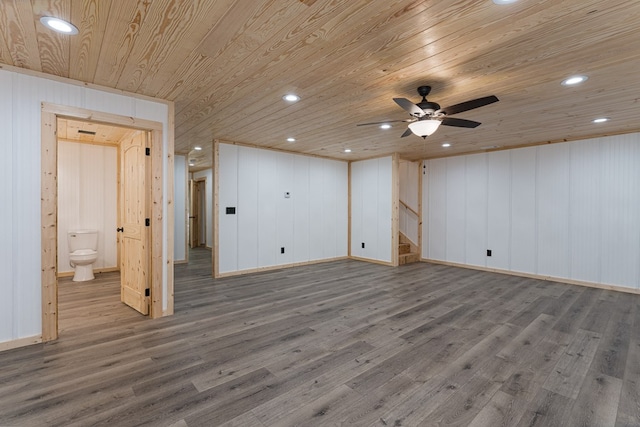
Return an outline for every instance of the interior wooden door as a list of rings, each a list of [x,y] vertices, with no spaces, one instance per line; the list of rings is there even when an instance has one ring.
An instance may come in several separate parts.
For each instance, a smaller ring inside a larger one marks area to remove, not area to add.
[[[199,246],[199,237],[200,233],[199,226],[199,213],[200,209],[199,204],[200,197],[199,192],[199,188],[198,182],[194,180],[190,180],[190,202],[189,213],[190,247],[193,248]]]
[[[121,301],[143,314],[147,315],[149,311],[150,292],[149,265],[150,244],[148,220],[148,214],[147,186],[150,185],[148,174],[146,147],[147,136],[145,132],[138,132],[132,137],[122,141],[120,147],[121,154],[120,173],[120,228],[121,233],[120,243]]]

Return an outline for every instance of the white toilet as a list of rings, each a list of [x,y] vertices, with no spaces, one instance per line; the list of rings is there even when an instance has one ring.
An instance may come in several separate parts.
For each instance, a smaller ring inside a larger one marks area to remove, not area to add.
[[[98,231],[91,229],[85,229],[83,230],[73,230],[68,232],[69,257],[70,265],[76,270],[72,281],[86,281],[94,279],[93,268],[92,264],[97,260],[98,255],[97,251],[98,235]]]

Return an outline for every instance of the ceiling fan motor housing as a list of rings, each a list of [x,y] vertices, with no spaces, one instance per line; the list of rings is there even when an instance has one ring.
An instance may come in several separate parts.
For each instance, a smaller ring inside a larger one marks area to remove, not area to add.
[[[416,105],[428,114],[431,114],[440,109],[440,105],[434,102],[430,102],[425,100],[417,104]]]

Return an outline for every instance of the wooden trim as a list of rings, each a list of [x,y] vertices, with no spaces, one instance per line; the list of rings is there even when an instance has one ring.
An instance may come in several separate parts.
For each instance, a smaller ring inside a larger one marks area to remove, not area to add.
[[[42,336],[32,336],[30,337],[22,338],[14,340],[4,342],[0,342],[0,352],[30,345],[41,343],[43,342]]]
[[[369,258],[365,258],[354,256],[350,256],[349,259],[366,262],[382,265],[392,267],[397,267],[397,265],[394,265],[390,262],[373,259]],[[395,252],[397,253],[398,249],[396,248]]]
[[[100,112],[81,108],[59,105],[43,102],[42,105],[42,111],[48,113],[52,113],[59,117],[69,118],[75,120],[80,120],[88,122],[102,123],[109,125],[114,125],[128,128],[146,131],[157,130],[162,132],[163,124],[159,122],[131,117],[115,115],[115,114]]]
[[[175,216],[174,212],[175,202],[174,188],[175,134],[175,107],[173,102],[168,104],[168,113],[166,135],[167,140],[166,149],[166,176],[163,176],[163,180],[166,184],[167,209],[166,228],[166,239],[167,243],[166,252],[166,263],[163,267],[166,280],[166,309],[161,302],[160,309],[161,311],[160,316],[166,316],[174,314],[174,238],[174,226]],[[161,137],[159,141],[160,148],[160,154],[162,154],[163,141]],[[186,251],[184,256],[188,257],[188,251]],[[188,169],[188,162],[185,168]]]
[[[172,106],[174,101],[169,101],[165,99],[157,98],[132,92],[129,92],[114,88],[67,78],[55,75],[4,64],[0,64],[0,70],[4,70],[16,73],[40,78],[48,80],[60,82],[78,87],[83,87],[109,93],[126,96],[127,97],[150,101],[167,105]]]
[[[212,172],[213,186],[213,209],[212,213],[213,219],[213,232],[214,246],[212,252],[212,275],[216,278],[221,277],[219,271],[219,211],[218,213],[219,205],[219,180],[220,182],[219,173],[219,141],[215,140],[213,148],[213,168]]]
[[[150,274],[151,278],[150,291],[150,305],[149,316],[152,318],[162,317],[163,307],[163,264],[162,260],[163,214],[162,210],[163,192],[162,179],[157,179],[162,176],[163,161],[162,144],[162,132],[155,130],[148,133],[150,139],[151,149],[151,173],[148,175],[151,183],[151,208],[149,213],[152,219],[150,240],[151,254]],[[169,248],[167,248],[167,255],[169,252]],[[168,209],[168,214],[172,209]]]
[[[422,194],[424,190],[425,183],[428,191],[428,175],[427,160],[423,160],[421,163],[421,172],[420,179],[421,191],[420,195],[421,207],[420,211],[425,213],[424,219],[421,216],[421,224],[423,224],[425,220],[428,220],[429,215],[428,211],[429,207],[428,199],[429,201],[429,196],[427,193],[427,199],[425,202],[422,198]],[[428,232],[429,234],[428,223],[426,227],[420,226],[420,249],[421,247],[420,257],[422,258],[424,253],[428,250]],[[426,208],[427,212],[424,212]]]
[[[184,156],[185,158],[185,193],[184,191],[185,199],[185,210],[184,214],[185,220],[185,249],[185,260],[176,261],[174,258],[174,265],[178,263],[189,263],[190,233],[190,225],[189,216],[190,208],[189,204],[190,196],[190,180],[189,175],[188,156]]]
[[[46,342],[57,339],[58,334],[57,270],[57,142],[56,138],[57,128],[57,116],[51,112],[43,111],[41,115],[41,242],[41,280],[42,330],[41,340]]]
[[[286,150],[277,148],[270,147],[247,143],[215,139],[213,143],[217,143],[240,146],[258,149],[298,155],[303,156],[330,160],[348,163],[350,162],[350,160],[344,159],[339,159],[332,157],[319,155]],[[379,157],[388,157],[389,154],[385,155]],[[209,169],[205,167],[201,170]]]
[[[250,269],[241,270],[230,272],[225,273],[221,273],[215,278],[220,278],[229,277],[248,274],[282,269],[295,267],[308,265],[312,265],[336,261],[349,259],[349,257],[335,257],[332,258],[294,263],[276,265],[272,266],[268,266]]]
[[[423,218],[422,214],[423,210],[423,201],[422,196],[423,189],[422,185],[423,177],[423,167],[424,161],[420,161],[418,165],[418,221],[418,237],[417,248],[421,258],[422,256],[423,230]]]
[[[391,243],[391,264],[398,267],[399,263],[399,200],[400,191],[399,174],[399,156],[397,152],[392,155],[392,215],[391,222],[392,220],[391,229],[392,236]]]
[[[594,282],[583,281],[551,276],[540,275],[536,274],[500,269],[464,264],[445,261],[421,258],[421,262],[437,264],[463,268],[482,271],[535,279],[539,280],[550,281],[572,285],[582,286],[601,289],[636,294],[640,294],[640,289],[630,288],[617,285],[612,285]]]
[[[56,339],[58,335],[57,280],[57,149],[56,126],[58,116],[62,117],[92,121],[146,131],[150,133],[153,177],[152,181],[151,250],[151,276],[152,280],[151,291],[151,318],[173,313],[173,233],[167,232],[167,262],[166,271],[162,261],[164,228],[163,227],[163,142],[162,123],[66,106],[61,106],[49,103],[42,103],[41,119],[42,123],[41,134],[41,242],[42,249],[41,264],[42,308],[42,341],[46,342]],[[173,220],[172,212],[173,188],[172,181],[166,181],[168,202],[167,228],[171,228],[168,221]],[[163,271],[166,272],[167,299],[171,303],[170,308],[163,312]],[[167,151],[169,155],[167,167],[173,167],[173,145],[172,132],[168,135]],[[173,178],[173,174],[167,174],[165,178]]]
[[[419,213],[412,209],[411,207],[401,200],[399,200],[400,205],[404,206],[405,208],[419,218],[421,218],[420,217]]]

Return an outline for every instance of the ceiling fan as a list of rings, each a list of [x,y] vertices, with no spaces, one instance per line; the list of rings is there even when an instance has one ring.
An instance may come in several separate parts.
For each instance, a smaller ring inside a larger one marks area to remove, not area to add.
[[[430,92],[431,86],[420,86],[417,90],[422,99],[419,103],[415,104],[405,98],[393,98],[394,101],[411,115],[410,119],[370,123],[358,124],[360,126],[398,122],[409,122],[408,128],[400,137],[405,137],[413,133],[424,138],[434,133],[441,124],[448,126],[470,128],[474,128],[480,125],[480,122],[457,118],[452,118],[447,116],[481,107],[498,101],[499,99],[493,95],[468,101],[443,108],[437,103],[428,101],[426,97]]]

